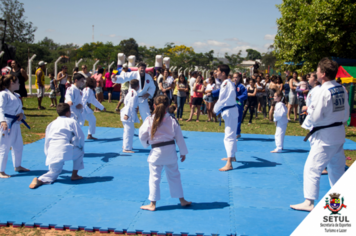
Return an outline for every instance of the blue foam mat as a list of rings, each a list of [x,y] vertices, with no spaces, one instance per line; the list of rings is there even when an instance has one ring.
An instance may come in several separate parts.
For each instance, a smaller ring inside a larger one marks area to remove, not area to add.
[[[243,134],[238,143],[237,162],[233,164],[235,169],[225,173],[217,171],[224,163],[220,159],[226,156],[223,141],[224,133],[183,132],[189,153],[185,162],[179,163],[185,198],[193,202],[191,207],[183,208],[179,205],[179,201],[170,197],[169,187],[166,176],[162,173],[161,190],[161,200],[157,202],[157,212],[140,211],[140,206],[150,203],[147,199],[149,193],[148,184],[149,173],[147,159],[150,150],[142,147],[136,135],[134,139],[134,154],[122,153],[122,140],[123,130],[118,128],[98,128],[95,136],[100,139],[86,141],[84,161],[85,169],[79,172],[86,178],[74,182],[70,181],[72,163],[67,162],[62,173],[57,181],[50,185],[45,185],[33,191],[27,187],[34,177],[38,177],[47,171],[43,150],[44,139],[24,146],[23,165],[32,171],[25,173],[14,173],[10,154],[6,172],[13,176],[9,179],[0,179],[0,200],[1,204],[0,223],[9,222],[19,225],[33,226],[35,224],[44,227],[52,225],[59,229],[65,226],[71,230],[82,229],[89,231],[99,229],[102,233],[110,230],[118,232],[133,232],[142,231],[146,233],[155,232],[162,234],[169,232],[175,235],[185,234],[192,235],[225,235],[229,234],[244,235],[290,235],[309,213],[290,210],[289,205],[303,201],[303,168],[310,147],[308,142],[303,142],[303,137],[286,136],[283,153],[275,154],[269,152],[275,148],[274,135],[263,135]],[[330,188],[327,176],[321,176],[320,196],[324,195]],[[347,140],[344,149],[355,149],[356,145],[353,141]],[[82,128],[87,133],[87,127]]]

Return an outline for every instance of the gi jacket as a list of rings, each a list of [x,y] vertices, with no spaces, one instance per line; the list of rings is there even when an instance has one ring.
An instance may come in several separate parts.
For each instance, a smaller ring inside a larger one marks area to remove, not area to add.
[[[97,108],[103,111],[104,107],[96,98],[92,89],[88,87],[87,87],[83,90],[82,103],[84,105],[84,109],[83,114],[92,114],[93,112],[93,110],[89,108],[88,104],[92,104]]]
[[[124,108],[121,109],[120,113],[121,121],[124,122],[129,122],[140,123],[139,119],[138,118],[136,109],[138,106],[138,95],[136,91],[136,90],[130,88],[124,100]],[[128,120],[124,120],[125,115],[129,116]]]
[[[10,126],[13,119],[5,117],[5,114],[16,116],[17,115],[24,112],[22,108],[22,103],[20,99],[20,95],[16,93],[13,93],[7,89],[6,89],[0,92],[0,122],[1,122],[5,121],[7,124],[9,129],[11,128]],[[21,121],[16,121],[17,124],[21,124]],[[23,117],[24,121],[26,118],[24,115]]]
[[[226,79],[222,84],[220,88],[219,98],[214,107],[214,113],[217,113],[224,108],[227,107],[236,105],[236,97],[235,86],[231,81],[230,79]],[[237,107],[233,107],[235,108],[228,109],[222,112],[221,115],[223,119],[228,118],[237,118],[238,116],[238,112]]]
[[[73,118],[77,121],[78,121],[80,125],[83,125],[84,124],[83,115],[82,117],[83,109],[78,109],[75,107],[79,104],[82,104],[84,108],[84,104],[82,102],[82,93],[74,84],[66,90],[65,100],[65,104],[66,103],[70,101],[74,104],[71,107],[71,113]]]
[[[78,148],[84,151],[84,143],[85,139],[84,134],[78,122],[73,119],[64,116],[60,116],[55,120],[48,125],[46,129],[46,133],[44,150],[46,157],[46,164],[47,166],[54,163],[58,163],[62,161],[66,161],[73,160],[73,149]]]

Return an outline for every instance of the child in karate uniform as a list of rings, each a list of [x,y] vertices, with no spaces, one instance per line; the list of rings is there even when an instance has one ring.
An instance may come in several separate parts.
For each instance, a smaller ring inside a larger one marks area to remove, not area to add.
[[[96,85],[96,81],[92,78],[88,78],[86,81],[86,88],[83,90],[82,103],[84,105],[83,116],[83,121],[87,120],[89,122],[89,126],[87,139],[97,139],[91,135],[95,134],[96,126],[96,118],[93,111],[89,106],[88,104],[92,104],[97,108],[101,110],[105,110],[104,106],[97,100],[94,94],[93,89],[95,89]]]
[[[239,114],[236,101],[236,97],[235,86],[228,77],[230,70],[229,65],[219,65],[217,71],[217,77],[223,81],[221,85],[219,94],[219,98],[214,107],[214,113],[218,116],[220,113],[225,122],[225,134],[224,143],[227,154],[227,158],[221,159],[227,161],[226,165],[218,170],[223,171],[228,171],[233,169],[232,161],[236,161],[235,153],[237,152],[236,132],[238,124],[238,118]]]
[[[75,119],[80,125],[82,127],[84,123],[83,116],[82,91],[79,89],[82,89],[84,85],[84,81],[85,77],[80,73],[76,73],[73,77],[74,84],[67,89],[65,96],[65,103],[69,104],[71,107],[71,117]]]
[[[134,79],[130,81],[130,88],[124,100],[124,108],[121,109],[120,114],[121,120],[123,124],[124,128],[123,143],[123,152],[128,153],[134,153],[134,151],[132,151],[133,140],[135,128],[133,123],[140,123],[140,122],[137,115],[138,99],[137,91],[139,88],[139,81],[136,79]]]
[[[72,181],[78,180],[84,178],[78,175],[78,171],[84,168],[83,160],[84,152],[84,140],[85,138],[80,126],[74,119],[70,118],[71,116],[70,106],[65,103],[60,103],[57,107],[57,112],[59,117],[48,125],[46,129],[45,146],[44,150],[46,157],[46,166],[49,166],[49,171],[38,178],[34,178],[29,188],[34,189],[46,183],[51,183],[56,180],[62,171],[63,167],[65,161],[73,161],[73,170],[71,178]]]
[[[184,199],[182,186],[177,162],[178,158],[176,153],[175,142],[176,141],[180,151],[181,162],[183,162],[188,152],[180,127],[176,120],[170,116],[167,112],[169,105],[169,98],[165,95],[160,95],[155,98],[154,105],[155,109],[152,115],[146,118],[139,131],[139,138],[143,146],[147,147],[152,144],[152,148],[148,157],[150,174],[149,181],[149,188],[150,192],[149,197],[151,204],[141,207],[141,209],[153,211],[156,209],[156,201],[160,200],[160,183],[162,170],[165,168],[165,170],[172,198],[179,198],[181,205],[186,206],[192,204]]]
[[[276,103],[274,113],[274,121],[276,125],[275,141],[276,145],[276,149],[270,152],[272,153],[278,153],[282,152],[284,139],[285,134],[288,122],[287,115],[287,109],[285,105],[282,101],[283,94],[280,90],[274,94],[274,100]]]
[[[20,85],[18,79],[12,75],[9,74],[4,76],[0,76],[0,120],[1,124],[0,137],[0,178],[9,178],[10,176],[5,173],[8,157],[8,153],[12,147],[12,157],[14,169],[18,172],[29,171],[29,170],[21,166],[23,147],[23,142],[21,132],[20,124],[25,118],[19,94],[13,92],[18,90]]]

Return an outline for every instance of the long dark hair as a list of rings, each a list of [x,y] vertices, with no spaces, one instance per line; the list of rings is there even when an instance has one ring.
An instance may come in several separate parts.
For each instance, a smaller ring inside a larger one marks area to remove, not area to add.
[[[178,78],[178,84],[180,84],[181,83],[180,78],[183,77],[183,83],[186,87],[187,83],[187,80],[186,82],[184,74],[180,74]]]
[[[10,89],[9,88],[12,80],[13,83],[15,83],[17,79],[18,78],[11,74],[9,74],[4,76],[0,75],[0,91],[2,91],[6,89]]]

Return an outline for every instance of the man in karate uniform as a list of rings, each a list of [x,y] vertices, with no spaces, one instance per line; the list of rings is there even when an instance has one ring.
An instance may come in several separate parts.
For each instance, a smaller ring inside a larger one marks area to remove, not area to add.
[[[133,123],[140,123],[140,122],[137,116],[138,99],[137,90],[139,90],[139,81],[135,79],[134,79],[130,81],[130,88],[124,100],[124,107],[125,108],[121,109],[120,116],[124,127],[123,142],[123,152],[128,153],[134,153],[134,151],[132,151],[133,140],[135,128]]]
[[[80,73],[76,73],[73,78],[73,80],[74,84],[70,87],[67,90],[65,96],[65,103],[69,104],[71,107],[71,117],[76,120],[79,124],[81,126],[85,125],[84,124],[83,115],[82,92],[81,90],[84,86],[84,81],[85,77]]]
[[[71,116],[70,106],[65,103],[60,103],[57,107],[57,112],[59,117],[48,125],[46,129],[45,146],[44,150],[46,157],[46,166],[49,166],[49,171],[38,178],[34,178],[29,187],[32,189],[36,188],[46,183],[51,183],[56,180],[62,171],[63,167],[65,161],[73,161],[73,170],[71,178],[72,181],[78,180],[84,178],[78,175],[78,171],[84,168],[83,160],[84,152],[84,142],[85,138],[80,126],[74,119],[70,118]]]
[[[156,87],[154,84],[152,77],[148,74],[145,73],[146,65],[145,63],[141,62],[140,62],[138,66],[138,71],[134,72],[126,72],[122,71],[119,75],[113,77],[112,80],[115,83],[124,83],[131,80],[136,79],[139,81],[139,90],[137,91],[138,95],[138,104],[141,117],[143,121],[151,114],[150,111],[147,99],[149,98],[153,98],[154,92],[155,94]]]
[[[312,102],[307,108],[309,119],[313,129],[308,135],[305,140],[310,136],[310,141],[312,145],[304,169],[304,193],[305,201],[300,204],[289,206],[295,210],[308,211],[314,210],[314,200],[318,199],[319,192],[320,178],[322,172],[327,166],[329,175],[329,180],[331,187],[335,184],[345,171],[345,157],[343,147],[345,140],[345,130],[344,125],[349,117],[349,106],[346,91],[344,87],[334,80],[338,70],[338,64],[328,58],[324,58],[318,63],[317,74],[318,80],[322,85]]]
[[[236,161],[235,154],[237,152],[236,133],[238,122],[238,117],[239,115],[237,107],[236,98],[235,86],[228,77],[230,70],[229,66],[224,64],[218,66],[217,73],[217,78],[223,81],[220,88],[219,98],[214,107],[214,111],[218,116],[221,112],[221,116],[225,122],[225,134],[224,143],[227,154],[227,158],[222,159],[227,161],[226,165],[222,168],[218,170],[223,171],[233,170],[232,161]]]

